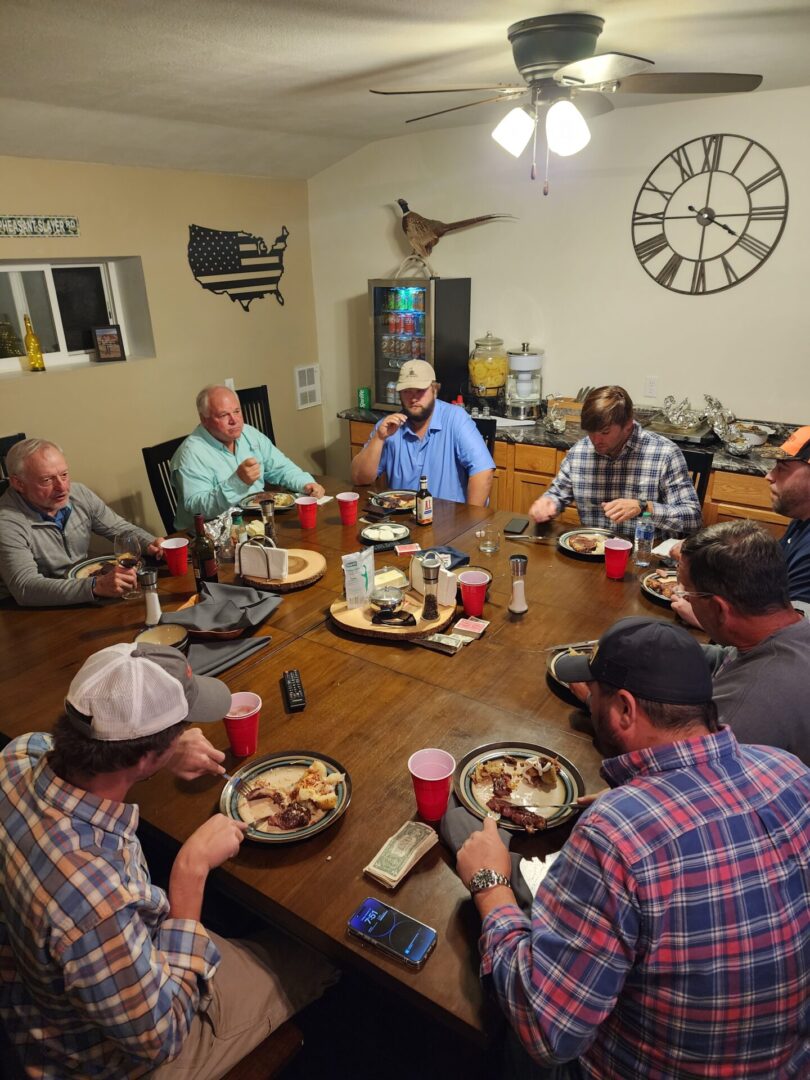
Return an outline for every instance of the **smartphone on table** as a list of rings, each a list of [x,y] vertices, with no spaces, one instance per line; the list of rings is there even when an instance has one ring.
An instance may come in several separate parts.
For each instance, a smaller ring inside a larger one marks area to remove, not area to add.
[[[349,934],[362,940],[404,963],[412,969],[420,969],[435,947],[438,937],[436,930],[396,909],[384,902],[373,897],[367,897],[348,920],[347,929]]]
[[[529,518],[525,516],[515,516],[504,526],[504,533],[507,535],[519,535],[524,532],[529,523]]]

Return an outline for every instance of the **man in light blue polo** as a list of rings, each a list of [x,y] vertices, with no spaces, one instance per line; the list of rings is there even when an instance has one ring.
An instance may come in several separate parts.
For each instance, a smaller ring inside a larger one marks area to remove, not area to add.
[[[200,423],[175,452],[170,464],[172,481],[178,500],[175,522],[177,529],[191,528],[195,514],[201,514],[209,521],[253,493],[262,491],[267,483],[320,498],[324,493],[323,487],[286,457],[262,432],[244,423],[238,396],[225,386],[206,386],[198,395],[196,401]]]
[[[412,360],[402,366],[397,386],[403,411],[386,417],[378,423],[364,447],[353,459],[351,474],[352,484],[369,484],[384,472],[391,489],[417,490],[421,475],[427,476],[430,490],[435,498],[481,506],[486,505],[493,481],[495,464],[478,429],[464,409],[437,399],[439,387],[433,368],[426,361]]]

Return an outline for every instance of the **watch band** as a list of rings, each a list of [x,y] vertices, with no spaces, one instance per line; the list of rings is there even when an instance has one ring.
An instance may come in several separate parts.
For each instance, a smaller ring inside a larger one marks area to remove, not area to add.
[[[635,500],[638,502],[640,514],[644,514],[647,510],[648,503],[644,502],[639,499]]]
[[[510,879],[499,873],[489,868],[481,868],[472,877],[469,882],[468,887],[472,897],[483,891],[498,885],[504,885],[511,888],[511,884]]]

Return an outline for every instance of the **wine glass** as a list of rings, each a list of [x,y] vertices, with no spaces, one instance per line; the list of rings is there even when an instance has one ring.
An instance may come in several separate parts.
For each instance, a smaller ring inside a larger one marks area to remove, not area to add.
[[[141,564],[142,552],[139,538],[133,533],[124,533],[114,536],[114,551],[118,564],[123,568],[137,570]],[[121,595],[123,599],[130,599],[138,596],[140,591],[136,588]]]

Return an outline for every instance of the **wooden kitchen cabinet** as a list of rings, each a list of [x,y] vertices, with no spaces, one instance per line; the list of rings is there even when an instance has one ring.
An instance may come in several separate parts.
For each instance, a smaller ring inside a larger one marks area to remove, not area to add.
[[[738,519],[752,519],[760,522],[777,537],[781,537],[790,520],[771,510],[770,487],[765,477],[717,471],[712,473],[703,510],[704,523],[709,524]]]

